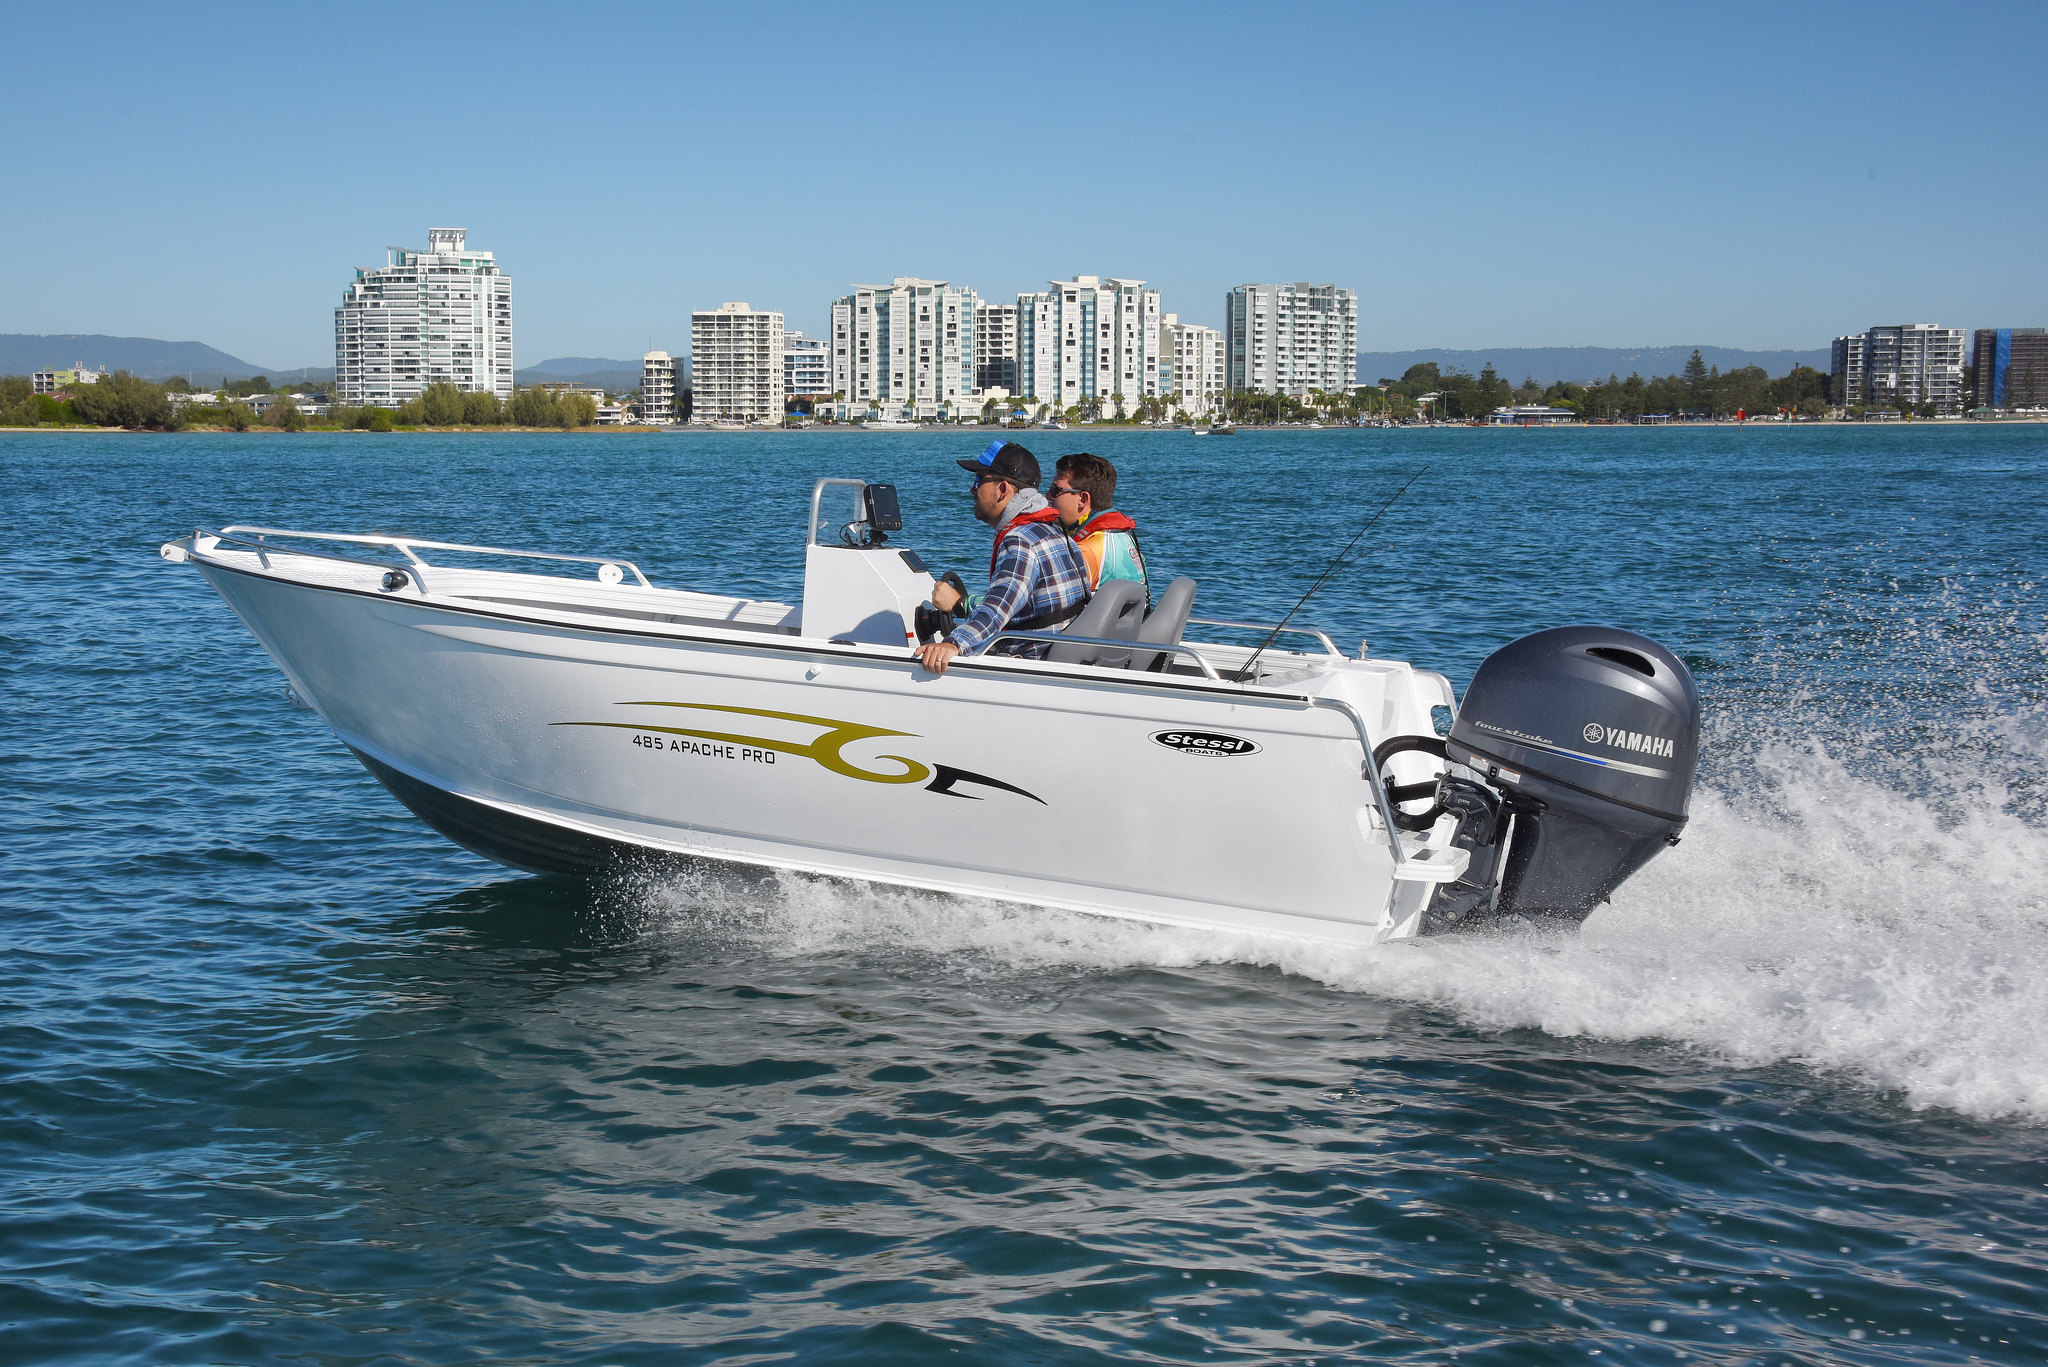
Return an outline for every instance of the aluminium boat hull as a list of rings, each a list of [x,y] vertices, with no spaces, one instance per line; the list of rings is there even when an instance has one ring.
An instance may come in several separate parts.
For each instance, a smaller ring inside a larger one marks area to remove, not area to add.
[[[1413,934],[1434,881],[1404,871],[1379,816],[1363,731],[1309,696],[1310,687],[1342,692],[1356,713],[1397,729],[1426,729],[1430,699],[1403,667],[1326,671],[1300,694],[1180,677],[980,658],[933,677],[902,652],[786,634],[540,621],[480,600],[381,590],[359,577],[312,582],[271,560],[192,552],[193,561],[309,703],[387,788],[433,828],[472,851],[525,870],[603,875],[682,858],[786,869],[1173,924],[1364,942]]]

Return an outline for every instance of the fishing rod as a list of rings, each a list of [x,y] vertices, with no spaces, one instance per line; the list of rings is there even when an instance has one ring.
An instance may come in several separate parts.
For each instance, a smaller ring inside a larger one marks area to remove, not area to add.
[[[1254,677],[1253,670],[1260,656],[1308,601],[1345,563],[1353,548],[1393,505],[1430,467],[1425,463],[1381,507],[1350,541],[1280,621],[1271,630],[1236,676],[1238,683],[1247,682]]]

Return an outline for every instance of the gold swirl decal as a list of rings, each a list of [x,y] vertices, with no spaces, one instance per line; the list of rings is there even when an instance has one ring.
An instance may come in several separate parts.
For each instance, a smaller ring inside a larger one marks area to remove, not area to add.
[[[813,716],[746,707],[657,701],[617,703],[621,706],[674,707],[770,718],[827,728],[819,737],[805,744],[709,730],[620,722],[558,722],[551,725],[595,727],[653,732],[755,747],[814,760],[827,770],[851,778],[886,784],[922,783],[933,775],[930,767],[900,755],[881,755],[877,759],[897,762],[905,767],[901,773],[876,772],[858,767],[840,753],[845,746],[859,740],[890,736],[916,737],[910,733]]]

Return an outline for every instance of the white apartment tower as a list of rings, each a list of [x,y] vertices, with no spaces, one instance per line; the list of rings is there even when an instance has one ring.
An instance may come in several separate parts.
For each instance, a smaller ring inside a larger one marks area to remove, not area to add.
[[[1312,389],[1347,395],[1355,385],[1357,322],[1356,291],[1300,282],[1292,284],[1244,284],[1226,295],[1225,324],[1226,379],[1228,389],[1301,395]]]
[[[1101,398],[1105,405],[1121,399],[1128,413],[1138,399],[1160,395],[1161,335],[1160,293],[1140,280],[1078,276],[1071,280],[1050,282],[1051,289],[1017,296],[1018,391],[1063,409]]]
[[[644,423],[666,425],[676,421],[676,363],[668,353],[656,350],[643,355],[643,375],[641,385],[641,419]]]
[[[501,400],[510,400],[513,388],[511,280],[499,272],[492,253],[467,249],[465,230],[458,228],[430,228],[426,251],[389,247],[385,267],[359,268],[334,314],[337,401],[393,408],[435,383],[450,383],[465,391],[494,393]]]
[[[1213,411],[1227,389],[1223,337],[1217,329],[1179,322],[1176,314],[1168,313],[1162,319],[1162,370],[1169,392],[1178,393],[1178,407],[1192,415],[1203,416]]]
[[[1872,327],[1864,334],[1836,338],[1830,351],[1835,403],[1890,407],[1900,403],[1931,406],[1942,412],[1960,411],[1964,400],[1962,373],[1965,357],[1965,330],[1929,324]]]
[[[980,301],[974,290],[941,281],[899,276],[889,285],[859,285],[831,305],[831,389],[839,417],[857,417],[869,409],[890,418],[926,419],[957,415],[980,393],[975,370]]]
[[[716,310],[693,312],[691,362],[693,417],[747,422],[781,418],[784,411],[784,317],[780,312],[755,311],[746,302],[725,302]]]

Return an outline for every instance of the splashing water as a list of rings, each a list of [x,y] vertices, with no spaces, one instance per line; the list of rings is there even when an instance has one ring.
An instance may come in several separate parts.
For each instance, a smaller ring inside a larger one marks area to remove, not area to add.
[[[897,951],[960,960],[955,970],[988,975],[1059,967],[1103,971],[1229,963],[1281,969],[1341,990],[1446,1007],[1474,1028],[1536,1028],[1556,1036],[1681,1044],[1738,1067],[1799,1063],[1898,1094],[1912,1107],[1940,1106],[1978,1117],[2048,1118],[2048,1057],[2038,1026],[2048,1015],[2048,976],[2036,971],[2048,946],[2048,832],[2013,809],[2009,784],[1969,766],[1924,759],[1916,766],[1928,790],[1908,795],[1816,742],[1772,736],[1750,744],[1743,762],[1722,760],[1721,773],[1747,773],[1747,787],[1699,793],[1682,845],[1649,864],[1577,933],[1462,936],[1361,949],[1245,933],[1186,930],[791,875],[755,880],[713,876],[641,882],[633,896],[657,921],[677,918],[745,940],[750,951],[793,956]],[[2001,719],[1998,735],[2038,746],[2039,716]]]

